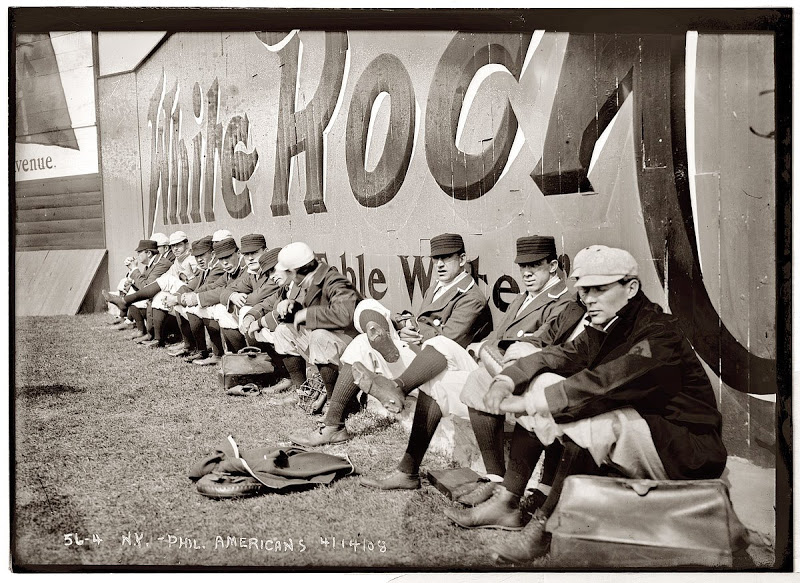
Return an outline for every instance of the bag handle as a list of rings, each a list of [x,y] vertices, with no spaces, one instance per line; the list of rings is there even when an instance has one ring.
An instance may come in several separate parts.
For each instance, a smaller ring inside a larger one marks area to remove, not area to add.
[[[625,486],[631,488],[637,495],[641,496],[645,496],[649,491],[658,487],[658,483],[654,481],[644,480],[639,481],[630,481],[624,482]]]
[[[251,357],[255,357],[256,355],[261,353],[261,348],[254,346],[246,346],[238,351],[238,354],[243,354],[247,355]]]

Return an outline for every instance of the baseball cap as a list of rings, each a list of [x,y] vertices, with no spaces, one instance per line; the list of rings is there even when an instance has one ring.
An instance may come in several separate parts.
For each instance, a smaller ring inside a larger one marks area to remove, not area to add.
[[[227,238],[233,238],[232,234],[229,230],[221,229],[214,232],[212,236],[212,242],[216,242],[221,241]]]
[[[157,246],[162,246],[169,245],[169,238],[165,234],[161,233],[154,233],[150,238],[150,240],[155,241]]]
[[[184,241],[188,241],[188,237],[185,232],[178,230],[180,231],[173,232],[169,237],[169,245],[174,245]]]
[[[517,255],[514,263],[521,264],[535,263],[547,257],[556,257],[555,239],[551,236],[536,236],[527,236],[518,238],[516,244]]]
[[[457,234],[446,233],[433,237],[430,241],[431,252],[429,256],[435,257],[451,255],[455,253],[461,253],[465,252],[464,242],[461,236]]]
[[[593,245],[583,249],[577,253],[574,259],[571,277],[576,278],[575,286],[586,287],[604,285],[615,282],[628,277],[638,277],[638,264],[631,254],[626,250],[599,245]]]
[[[292,269],[296,269],[310,263],[315,257],[313,250],[305,242],[293,242],[282,248],[278,255],[278,263],[275,268],[286,271]]]

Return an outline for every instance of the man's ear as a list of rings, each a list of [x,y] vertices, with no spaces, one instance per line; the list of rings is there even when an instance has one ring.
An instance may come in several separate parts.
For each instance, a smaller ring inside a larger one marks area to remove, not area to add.
[[[460,254],[459,264],[462,268],[463,267],[465,266],[467,261],[465,252]]]
[[[634,279],[630,282],[630,286],[628,289],[628,293],[627,295],[628,299],[632,299],[640,289],[640,283],[638,279]]]
[[[559,265],[557,259],[553,259],[549,264],[549,273],[552,275],[556,274],[558,270]]]

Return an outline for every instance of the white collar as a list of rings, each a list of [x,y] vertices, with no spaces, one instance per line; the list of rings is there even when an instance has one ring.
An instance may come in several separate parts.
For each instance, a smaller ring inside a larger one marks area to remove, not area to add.
[[[548,290],[556,285],[561,281],[557,274],[554,274],[540,291],[536,293],[536,295],[531,296],[530,292],[528,292],[528,296],[525,301],[529,302],[537,298]]]
[[[442,294],[457,284],[468,275],[466,271],[462,271],[459,275],[455,277],[452,281],[447,284],[443,284],[439,281],[437,281],[437,284],[434,290],[434,297],[438,294]]]

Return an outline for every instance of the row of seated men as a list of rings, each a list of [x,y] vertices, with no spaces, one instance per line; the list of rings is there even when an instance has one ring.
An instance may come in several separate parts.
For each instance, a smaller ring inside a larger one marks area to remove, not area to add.
[[[349,279],[316,257],[308,245],[299,241],[269,251],[263,235],[244,235],[239,247],[227,231],[188,243],[180,231],[168,239],[174,259],[172,265],[157,241],[142,241],[137,249],[140,273],[132,272],[123,283],[135,291],[110,299],[138,324],[141,337],[148,335],[142,322],[143,300],[152,299],[153,345],[163,344],[158,311],[175,315],[184,341],[171,351],[202,364],[214,364],[222,354],[221,335],[232,351],[251,343],[268,351],[283,377],[279,389],[293,390],[306,380],[306,365],[315,365],[324,383],[327,410],[319,427],[290,436],[292,442],[308,447],[347,442],[351,437],[344,423],[348,414],[358,410],[358,394],[372,395],[393,413],[401,411],[410,392],[417,390],[417,401],[407,446],[392,475],[360,478],[362,486],[386,490],[420,488],[420,467],[441,418],[451,414],[470,420],[486,469],[486,480],[452,493],[457,504],[444,512],[455,524],[465,528],[495,528],[520,532],[492,546],[493,558],[521,565],[549,552],[549,535],[543,526],[557,504],[564,480],[568,475],[609,473],[629,477],[673,480],[715,478],[722,474],[728,456],[721,438],[721,418],[709,379],[675,319],[646,297],[640,288],[639,265],[628,251],[596,244],[575,255],[569,286],[552,236],[525,236],[516,241],[516,259],[524,289],[493,326],[487,300],[468,270],[464,241],[458,234],[443,234],[430,239],[436,279],[415,309],[394,315],[375,299],[363,299]],[[543,474],[535,491],[525,497],[526,487],[543,453]],[[507,416],[515,421],[508,460],[504,453],[504,426]],[[206,330],[213,344],[211,356],[204,345]]]

